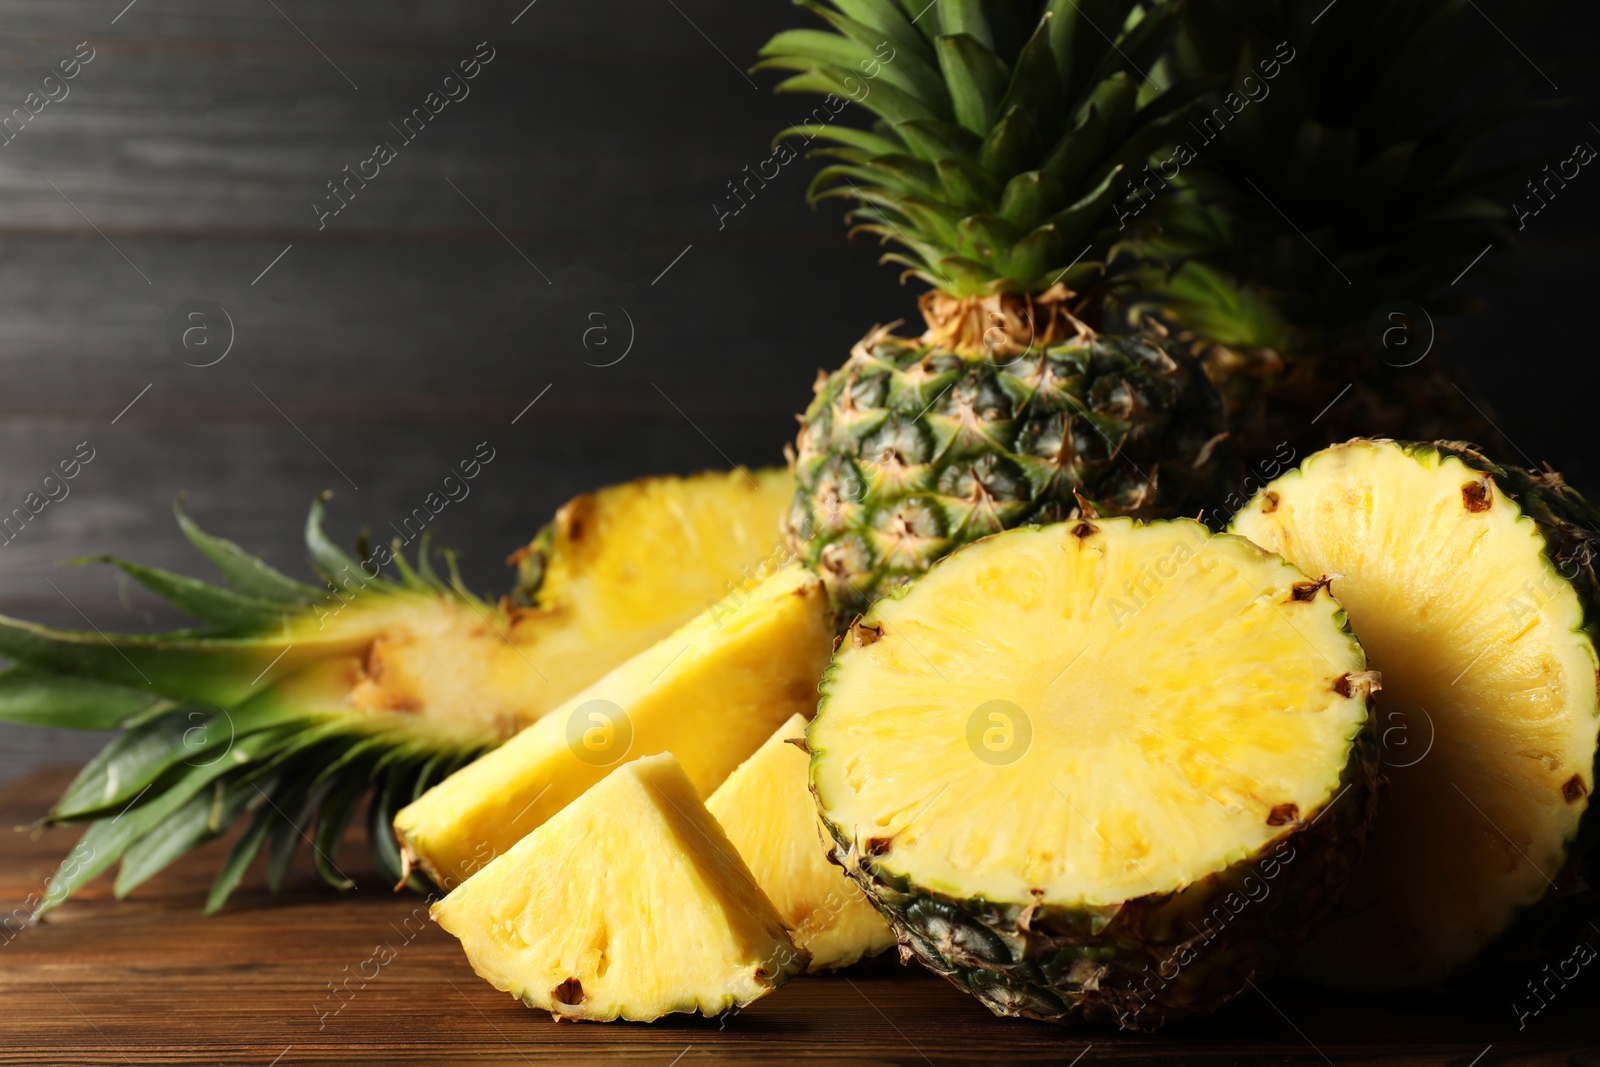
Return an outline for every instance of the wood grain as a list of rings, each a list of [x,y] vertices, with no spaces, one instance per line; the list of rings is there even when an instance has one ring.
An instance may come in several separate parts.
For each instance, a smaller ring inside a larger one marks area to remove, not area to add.
[[[1583,974],[1520,1032],[1503,996],[1381,1002],[1331,996],[1279,983],[1247,995],[1211,1020],[1150,1036],[1000,1019],[931,974],[881,958],[834,976],[798,979],[739,1014],[715,1020],[675,1017],[650,1025],[561,1023],[525,1008],[474,977],[455,941],[428,922],[422,897],[392,894],[359,862],[363,843],[353,838],[337,861],[359,884],[344,895],[324,889],[304,863],[280,897],[268,895],[256,870],[223,913],[206,920],[198,912],[224,841],[192,854],[120,903],[104,877],[32,928],[0,931],[0,1064],[246,1065],[479,1063],[507,1067],[523,1064],[771,1064],[775,1058],[806,1065],[1096,1064],[1100,1062],[1226,1064],[1565,1064],[1600,1065],[1600,1038],[1591,1022],[1600,976]],[[0,838],[0,917],[41,889],[51,869],[69,849],[76,831],[58,828],[35,838],[19,833]],[[0,790],[0,817],[8,826],[36,820],[68,778],[59,773],[35,775]]]

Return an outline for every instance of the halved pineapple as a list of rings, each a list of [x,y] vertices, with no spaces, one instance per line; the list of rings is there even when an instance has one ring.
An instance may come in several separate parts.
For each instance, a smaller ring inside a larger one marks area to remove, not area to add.
[[[1352,889],[1334,917],[1305,950],[1302,971],[1343,988],[1398,988],[1440,981],[1471,960],[1541,899],[1572,897],[1584,888],[1585,874],[1571,862],[1595,835],[1590,807],[1600,706],[1596,692],[1596,511],[1556,476],[1499,467],[1469,447],[1357,440],[1318,453],[1259,493],[1233,522],[1233,529],[1317,576],[1326,575],[1385,683],[1377,709],[1389,787]]]
[[[653,645],[712,604],[733,595],[780,552],[779,520],[793,493],[792,477],[783,469],[735,470],[681,477],[666,476],[641,479],[574,498],[559,510],[553,522],[512,559],[519,563],[519,587],[528,591],[534,610],[516,616],[510,635],[548,677],[550,685],[528,685],[525,692],[537,692],[544,710],[555,707],[618,664]]]
[[[419,864],[440,887],[450,889],[554,815],[626,758],[673,751],[703,796],[708,795],[790,715],[814,709],[817,684],[830,652],[833,628],[824,588],[802,565],[792,563],[732,602],[715,605],[676,632],[614,670],[496,750],[452,775],[398,813],[393,824],[409,859]]]
[[[1211,534],[1194,521],[1142,524],[1119,517],[1008,531],[958,550],[902,594],[878,601],[850,630],[825,677],[821,706],[808,731],[812,786],[841,863],[887,915],[904,949],[999,1013],[1059,1021],[1073,1015],[1145,1029],[1207,1013],[1283,962],[1346,884],[1370,816],[1376,765],[1366,705],[1373,679],[1336,601],[1293,566],[1238,537]]]
[[[829,850],[823,843],[816,806],[807,783],[808,756],[791,740],[803,744],[806,718],[797,712],[723,782],[706,802],[707,809],[716,817],[791,931],[796,944],[810,955],[809,971],[815,972],[849,965],[894,945],[893,932],[863,893],[828,857]]]
[[[460,940],[475,971],[494,986],[562,1019],[650,1021],[672,1012],[700,1012],[708,1016],[758,1000],[804,967],[806,955],[792,943],[778,914],[671,754],[658,754],[623,765],[431,908],[432,918]]]
[[[387,829],[397,806],[529,723],[745,583],[774,554],[778,520],[791,492],[785,471],[736,471],[640,480],[578,497],[522,552],[515,594],[489,602],[467,593],[451,565],[445,575],[435,573],[425,531],[410,562],[398,537],[358,561],[337,548],[322,530],[323,501],[315,501],[306,525],[306,548],[321,585],[307,585],[274,570],[238,545],[208,533],[178,509],[184,535],[221,571],[229,589],[124,560],[101,556],[209,627],[140,636],[64,631],[0,617],[0,652],[18,665],[1,677],[0,718],[72,727],[126,727],[82,772],[51,812],[52,821],[92,823],[79,848],[94,860],[62,867],[38,911],[50,909],[121,858],[116,893],[129,892],[192,846],[216,836],[239,818],[248,824],[218,875],[207,909],[220,908],[260,850],[271,856],[268,879],[275,888],[314,821],[319,872],[334,886],[349,885],[332,858],[365,793],[373,857],[385,875],[400,877],[401,858]]]

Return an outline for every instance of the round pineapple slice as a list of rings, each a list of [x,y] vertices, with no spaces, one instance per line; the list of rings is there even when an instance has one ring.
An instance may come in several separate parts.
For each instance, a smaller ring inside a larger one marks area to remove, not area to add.
[[[1375,681],[1338,605],[1320,583],[1244,540],[1186,521],[1145,524],[1117,517],[1019,529],[981,540],[955,553],[902,593],[881,600],[850,628],[825,677],[821,707],[808,732],[812,785],[838,860],[888,917],[903,950],[1001,1013],[1059,1021],[1075,1016],[1142,1029],[1205,1014],[1283,963],[1345,886],[1370,819],[1377,765],[1367,700]]]
[[[1357,440],[1318,453],[1259,493],[1232,524],[1234,530],[1318,576],[1327,576],[1385,684],[1375,709],[1388,788],[1350,894],[1306,949],[1300,970],[1318,980],[1346,988],[1391,989],[1424,985],[1445,979],[1502,936],[1518,943],[1581,903],[1586,878],[1573,857],[1588,852],[1595,819],[1587,818],[1597,736],[1596,649],[1596,511],[1555,475],[1498,467],[1468,446]],[[1526,931],[1506,935],[1520,915]]]

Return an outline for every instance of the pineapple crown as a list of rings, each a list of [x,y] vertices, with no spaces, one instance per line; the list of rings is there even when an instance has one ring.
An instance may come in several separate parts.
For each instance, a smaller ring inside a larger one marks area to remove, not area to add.
[[[807,194],[813,201],[836,196],[857,202],[848,219],[900,249],[882,257],[954,298],[1038,294],[1058,284],[1080,291],[1101,281],[1124,233],[1110,210],[1124,183],[1166,139],[1205,85],[1190,80],[1163,86],[1156,71],[1176,29],[1177,0],[795,0],[831,28],[784,30],[766,44],[756,68],[794,71],[776,90],[827,94],[814,119],[781,130],[774,143],[823,141],[830,145],[812,153],[833,160],[817,174]],[[869,130],[846,127],[832,121],[849,100],[876,116]]]
[[[113,893],[121,898],[189,850],[242,822],[244,828],[216,877],[206,907],[208,914],[224,905],[259,852],[267,852],[269,885],[277,891],[302,841],[312,843],[318,874],[339,889],[352,884],[335,862],[348,823],[366,797],[369,844],[376,867],[393,881],[411,881],[390,828],[395,811],[497,741],[402,711],[372,711],[338,703],[342,667],[361,643],[335,628],[294,630],[293,618],[329,620],[349,602],[420,595],[459,599],[486,614],[490,607],[464,590],[450,555],[448,580],[433,571],[425,543],[413,569],[399,543],[358,561],[335,546],[322,529],[324,495],[313,503],[305,528],[306,548],[323,588],[293,580],[229,541],[204,531],[176,505],[176,516],[185,536],[223,574],[227,587],[113,557],[89,557],[69,563],[109,563],[207,626],[164,633],[111,635],[57,630],[0,616],[0,651],[15,664],[0,673],[0,721],[121,730],[83,769],[41,824],[88,823],[89,828],[52,879],[33,916],[49,911],[109,867],[120,862]],[[379,563],[391,560],[397,577],[378,572]]]
[[[1154,239],[1140,243],[1139,255],[1165,263],[1144,273],[1145,289],[1168,317],[1214,341],[1294,351],[1357,345],[1371,313],[1389,301],[1410,301],[1444,314],[1470,310],[1470,300],[1451,283],[1484,253],[1513,241],[1510,184],[1537,175],[1541,161],[1483,166],[1476,160],[1485,140],[1531,112],[1563,103],[1542,90],[1545,76],[1529,68],[1490,95],[1473,91],[1474,74],[1508,49],[1496,26],[1465,0],[1343,0],[1328,6],[1279,0],[1187,0],[1166,69],[1176,78],[1223,76],[1181,131],[1195,150],[1171,190],[1150,200]]]

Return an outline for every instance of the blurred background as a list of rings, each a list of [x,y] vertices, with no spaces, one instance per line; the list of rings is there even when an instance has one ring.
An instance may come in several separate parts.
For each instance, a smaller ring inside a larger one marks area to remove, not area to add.
[[[319,5],[297,0],[5,0],[0,6],[0,158],[0,515],[11,513],[62,460],[79,460],[79,474],[0,550],[0,613],[106,633],[183,624],[108,568],[57,567],[57,560],[101,551],[208,577],[170,517],[180,492],[201,523],[304,578],[300,533],[311,498],[333,489],[328,532],[349,544],[364,525],[384,537],[464,459],[493,455],[464,497],[436,518],[437,542],[460,550],[468,586],[497,594],[510,580],[502,562],[576,492],[650,473],[778,463],[819,368],[834,367],[872,324],[915,316],[916,288],[902,287],[868,240],[846,241],[836,203],[810,211],[803,194],[816,165],[798,160],[737,207],[727,187],[768,157],[770,137],[815,103],[772,96],[773,75],[746,75],[762,42],[798,17],[780,0],[560,0]],[[1441,323],[1441,347],[1521,452],[1556,466],[1592,495],[1600,488],[1588,321],[1599,264],[1600,168],[1590,166],[1531,220],[1516,251],[1495,252],[1459,282],[1491,301],[1480,316]],[[1537,70],[1579,105],[1528,123],[1502,151],[1559,162],[1582,140],[1600,150],[1596,12],[1573,0],[1516,17],[1510,4],[1481,0],[1507,44],[1479,75],[1489,83]],[[81,760],[101,744],[99,736],[0,725],[0,781],[46,763]],[[77,75],[39,93],[42,77],[75,59]],[[477,76],[446,89],[443,79],[476,58]]]

